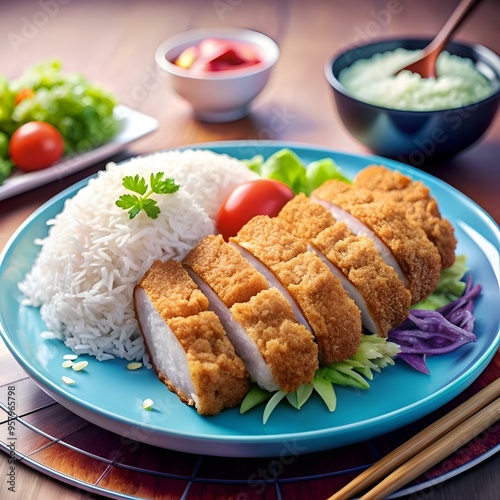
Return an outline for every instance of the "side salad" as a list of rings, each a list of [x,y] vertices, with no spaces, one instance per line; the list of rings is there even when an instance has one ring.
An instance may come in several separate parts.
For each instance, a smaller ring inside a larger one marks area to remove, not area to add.
[[[110,140],[118,130],[118,123],[113,113],[118,100],[111,92],[89,81],[82,75],[75,73],[64,73],[60,61],[49,61],[28,68],[20,78],[10,81],[0,74],[0,185],[16,168],[25,172],[45,168],[54,164],[65,154],[80,154]]]
[[[289,394],[283,391],[269,392],[254,385],[241,404],[240,412],[244,413],[257,406],[265,403],[263,417],[264,424],[278,404],[286,401],[298,410],[306,403],[313,393],[317,393],[332,413],[336,407],[335,385],[349,386],[360,389],[368,389],[375,373],[394,363],[396,358],[406,362],[410,367],[424,374],[430,373],[426,363],[426,357],[450,352],[467,343],[475,341],[474,329],[474,299],[481,293],[481,285],[473,285],[470,275],[465,281],[467,270],[466,257],[460,254],[452,266],[442,271],[438,285],[431,295],[421,302],[413,305],[408,317],[401,325],[389,332],[388,338],[384,339],[373,335],[363,335],[358,353],[346,360],[320,367],[317,371],[312,382]],[[275,216],[292,195],[302,192],[308,195],[317,187],[327,180],[333,178],[346,182],[352,182],[342,172],[341,168],[329,157],[307,165],[292,151],[286,148],[276,152],[266,160],[260,155],[246,161],[248,167],[260,175],[261,179],[249,181],[254,187],[234,192],[221,206],[217,221],[218,228],[226,239],[234,234],[248,221],[244,218],[235,224],[231,210],[253,217],[257,213],[250,213],[245,206],[261,206],[261,214]],[[263,197],[278,193],[282,204],[255,203],[256,196],[255,191],[261,191]],[[264,181],[271,179],[282,186],[277,189],[269,187]],[[283,193],[283,186],[289,189],[288,195]],[[233,220],[233,225],[229,225],[226,220]]]

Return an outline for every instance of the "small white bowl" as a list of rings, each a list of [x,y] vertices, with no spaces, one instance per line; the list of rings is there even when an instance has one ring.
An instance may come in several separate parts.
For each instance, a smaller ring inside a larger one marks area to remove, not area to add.
[[[249,113],[251,101],[259,94],[268,82],[272,68],[279,58],[280,52],[278,45],[269,37],[261,33],[247,29],[233,28],[202,28],[179,33],[162,42],[156,51],[155,57],[158,65],[170,74],[175,91],[192,105],[196,117],[202,121],[215,122],[223,122],[236,120],[245,116]],[[254,66],[233,70],[196,72],[180,67],[172,62],[188,47],[197,45],[206,38],[213,38],[231,40],[249,43],[255,45],[262,61]]]

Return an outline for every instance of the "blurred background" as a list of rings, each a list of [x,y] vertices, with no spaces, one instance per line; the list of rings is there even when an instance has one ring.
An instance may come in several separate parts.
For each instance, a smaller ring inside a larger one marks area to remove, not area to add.
[[[52,58],[58,58],[69,71],[84,71],[87,78],[101,83],[116,93],[125,105],[155,117],[160,121],[159,131],[133,146],[140,152],[184,144],[187,136],[190,140],[231,139],[282,139],[312,143],[349,151],[359,149],[359,145],[333,117],[334,112],[332,95],[324,77],[323,64],[331,54],[345,47],[393,36],[434,36],[458,4],[458,0],[357,0],[354,8],[351,0],[185,0],[150,0],[138,2],[131,0],[4,0],[0,5],[0,73],[10,78],[18,77],[27,66]],[[268,85],[255,102],[251,116],[228,127],[192,122],[190,106],[171,91],[168,77],[156,68],[154,53],[160,43],[173,34],[192,28],[234,26],[250,28],[267,34],[280,44],[281,56]],[[500,47],[497,27],[500,17],[500,1],[484,0],[457,34],[456,39],[480,42],[499,53]],[[481,146],[498,155],[500,146],[489,143],[487,136]],[[498,118],[488,135],[500,126]],[[413,30],[408,31],[408,19]]]

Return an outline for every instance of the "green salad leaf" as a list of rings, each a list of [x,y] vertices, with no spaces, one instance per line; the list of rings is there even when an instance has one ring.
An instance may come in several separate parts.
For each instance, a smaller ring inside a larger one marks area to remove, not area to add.
[[[14,167],[14,166],[11,160],[3,158],[0,158],[0,184],[10,175]]]
[[[10,175],[13,169],[13,164],[9,157],[8,147],[9,141],[9,136],[5,133],[0,131],[0,184]],[[0,92],[0,100],[1,98],[1,90]]]
[[[336,411],[336,402],[335,385],[349,386],[364,390],[370,387],[368,381],[373,380],[373,372],[379,372],[384,368],[395,363],[393,358],[399,353],[398,345],[383,338],[372,335],[362,335],[360,344],[356,353],[348,359],[321,367],[317,370],[311,383],[303,385],[290,394],[283,391],[269,392],[255,385],[247,394],[240,407],[240,413],[244,413],[261,404],[266,402],[263,415],[263,423],[265,424],[274,410],[282,401],[286,401],[296,409],[300,409],[314,393],[318,394],[325,404],[330,412]]]
[[[9,176],[14,167],[5,148],[5,137],[9,141],[13,133],[23,124],[32,121],[46,122],[54,126],[62,135],[65,147],[65,154],[76,155],[92,149],[109,141],[119,130],[120,124],[114,112],[118,99],[110,92],[98,85],[88,81],[80,74],[63,72],[61,62],[54,60],[35,65],[27,69],[21,77],[10,81],[0,74],[0,161],[0,184]]]
[[[3,132],[0,131],[0,158],[8,158],[9,156],[8,148],[9,146],[9,138],[7,134]]]
[[[0,74],[0,130],[4,131],[4,124],[10,121],[13,108],[14,108],[14,97],[15,93],[10,87],[9,81],[4,77]]]
[[[69,85],[75,85],[82,82],[86,83],[85,79],[78,73],[67,73],[63,72],[62,62],[56,60],[50,60],[28,67],[20,77],[11,82],[11,88],[16,93],[24,89],[31,89],[35,91],[42,88],[49,89],[60,86]]]
[[[340,169],[331,158],[326,158],[315,161],[308,164],[304,163],[295,152],[287,148],[283,148],[278,151],[265,160],[262,155],[257,155],[250,159],[245,161],[248,168],[263,177],[278,180],[286,184],[297,194],[302,192],[308,195],[316,188],[329,179],[335,179],[350,183],[351,181],[344,175]]]
[[[468,269],[466,262],[466,255],[458,255],[455,260],[454,264],[441,272],[440,278],[434,291],[428,297],[417,303],[411,306],[411,309],[417,309],[436,310],[459,298],[463,295],[466,285],[465,281],[462,280]]]
[[[310,163],[307,165],[306,176],[308,180],[310,191],[317,188],[329,179],[336,179],[347,183],[351,183],[350,179],[343,175],[341,170],[331,158],[325,158]]]
[[[81,153],[109,141],[117,132],[119,127],[118,122],[113,113],[118,98],[99,86],[88,81],[81,75],[76,73],[63,73],[61,64],[56,60],[31,67],[19,79],[12,82],[11,87],[15,91],[30,89],[35,92],[32,96],[21,101],[12,111],[12,119],[17,125],[36,120],[50,123],[60,131],[63,137],[65,145],[65,153]]]

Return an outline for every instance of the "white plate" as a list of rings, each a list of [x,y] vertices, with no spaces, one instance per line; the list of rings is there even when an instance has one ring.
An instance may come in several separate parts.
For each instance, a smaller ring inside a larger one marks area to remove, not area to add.
[[[156,130],[158,126],[157,120],[149,116],[122,105],[115,107],[115,115],[119,123],[119,131],[115,137],[107,143],[82,154],[71,157],[67,157],[62,161],[48,168],[34,172],[26,173],[16,172],[5,180],[0,186],[0,201],[67,176],[114,154],[127,144],[140,138]]]

